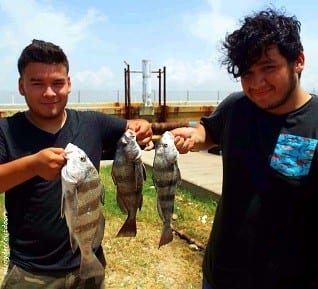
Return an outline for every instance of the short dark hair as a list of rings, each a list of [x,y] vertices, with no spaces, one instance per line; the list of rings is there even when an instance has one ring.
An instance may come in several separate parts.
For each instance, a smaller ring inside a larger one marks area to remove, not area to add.
[[[24,48],[18,60],[18,70],[21,76],[26,66],[31,62],[39,62],[47,64],[57,64],[61,63],[65,65],[68,73],[69,71],[69,65],[67,57],[63,51],[60,47],[50,42],[46,42],[42,40],[33,39],[32,43]]]
[[[301,24],[295,16],[287,17],[284,12],[268,8],[268,9],[261,11],[250,16],[245,17],[241,28],[236,30],[232,34],[227,34],[224,42],[223,43],[224,58],[222,60],[222,64],[226,66],[228,71],[235,78],[239,77],[249,69],[251,65],[252,65],[258,61],[264,52],[271,46],[276,45],[280,52],[287,60],[290,63],[296,60],[301,52],[304,50],[300,38],[300,32]]]

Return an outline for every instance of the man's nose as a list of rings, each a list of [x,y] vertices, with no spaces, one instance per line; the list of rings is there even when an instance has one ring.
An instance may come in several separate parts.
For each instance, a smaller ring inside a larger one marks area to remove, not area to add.
[[[264,75],[261,73],[255,73],[252,78],[251,85],[252,88],[256,89],[262,87],[264,85],[265,81]]]
[[[46,96],[55,96],[56,94],[54,90],[51,86],[49,86],[45,87],[45,89],[43,95]]]

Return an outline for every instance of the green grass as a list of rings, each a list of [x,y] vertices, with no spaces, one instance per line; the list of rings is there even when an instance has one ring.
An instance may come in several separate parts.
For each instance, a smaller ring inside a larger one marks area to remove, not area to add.
[[[174,227],[181,230],[184,230],[194,238],[204,244],[206,243],[211,229],[211,224],[213,220],[216,207],[216,202],[195,195],[186,190],[177,187],[174,211],[177,219],[172,222]],[[147,176],[143,190],[143,205],[141,211],[138,212],[137,217],[137,222],[145,222],[150,224],[157,223],[161,223],[157,210],[157,198],[155,189],[152,180],[152,173],[151,169],[147,169]],[[105,189],[105,211],[106,219],[111,219],[115,218],[123,221],[126,219],[126,215],[122,214],[116,203],[116,190],[111,177],[111,166],[106,166],[101,168],[101,176]]]
[[[178,188],[176,192],[175,207],[175,211],[176,219],[172,223],[175,228],[186,231],[189,235],[203,244],[206,244],[211,228],[211,224],[213,220],[216,206],[215,202],[196,196],[185,190]],[[137,217],[137,222],[141,222],[149,224],[150,227],[153,224],[161,224],[161,220],[159,217],[157,210],[157,198],[155,189],[152,180],[152,173],[149,168],[147,171],[147,178],[144,184],[143,195],[143,205],[141,211],[138,212]],[[116,203],[116,190],[111,177],[111,166],[109,165],[101,168],[100,173],[105,189],[105,216],[108,221],[115,220],[123,223],[127,216],[122,213]],[[3,265],[4,259],[4,255],[6,243],[4,230],[5,226],[4,213],[4,194],[0,194],[0,228],[1,232],[0,237],[0,266]],[[206,222],[203,221],[202,217],[206,215]]]
[[[0,196],[0,239],[0,267],[4,267],[2,266],[6,265],[7,257],[6,250],[7,252],[7,238],[8,236],[6,230],[6,222],[4,214],[4,194],[1,193]]]

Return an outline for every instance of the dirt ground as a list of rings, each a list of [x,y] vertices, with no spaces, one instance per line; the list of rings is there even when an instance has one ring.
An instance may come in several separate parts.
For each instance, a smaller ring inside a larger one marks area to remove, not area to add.
[[[160,224],[150,225],[146,223],[137,223],[137,236],[134,238],[116,238],[116,233],[122,224],[118,222],[106,223],[105,234],[103,245],[107,262],[105,284],[107,289],[117,289],[121,288],[130,289],[171,289],[201,289],[201,265],[204,252],[191,249],[188,243],[175,235],[172,242],[158,249],[158,244],[161,232],[161,228]],[[3,278],[4,268],[0,268],[0,284]]]
[[[175,235],[172,242],[158,249],[158,244],[161,232],[161,226],[137,223],[138,230],[136,238],[118,238],[114,237],[117,231],[120,227],[120,224],[114,224],[110,225],[105,232],[109,232],[104,239],[104,247],[107,261],[106,276],[106,288],[148,289],[152,288],[161,289],[169,288],[180,289],[201,289],[201,268],[203,252],[191,249],[188,243]]]

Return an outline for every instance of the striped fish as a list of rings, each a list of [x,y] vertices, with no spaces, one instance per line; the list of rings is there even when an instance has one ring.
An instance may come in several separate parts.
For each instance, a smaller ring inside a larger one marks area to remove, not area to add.
[[[163,222],[162,232],[159,244],[159,248],[164,245],[172,241],[173,239],[172,229],[170,224],[172,215],[174,210],[174,203],[176,188],[181,182],[181,176],[177,161],[179,153],[174,144],[174,135],[169,131],[165,131],[156,144],[154,161],[153,164],[153,181],[157,194],[157,208],[159,215]]]
[[[61,217],[65,217],[69,232],[71,246],[73,253],[79,247],[81,254],[80,275],[81,279],[86,279],[97,276],[102,276],[106,273],[103,265],[99,262],[92,249],[98,248],[101,244],[104,233],[105,219],[103,213],[102,206],[104,191],[98,172],[84,151],[69,142],[65,149],[65,156],[67,160],[61,171],[62,185]]]
[[[123,213],[127,214],[127,219],[119,231],[117,237],[135,237],[137,232],[136,223],[136,216],[138,209],[140,210],[142,206],[143,196],[142,198],[143,183],[146,178],[146,171],[141,158],[142,153],[141,149],[136,140],[136,135],[134,131],[128,129],[123,135],[118,142],[115,156],[112,167],[112,177],[117,190],[117,204]]]

